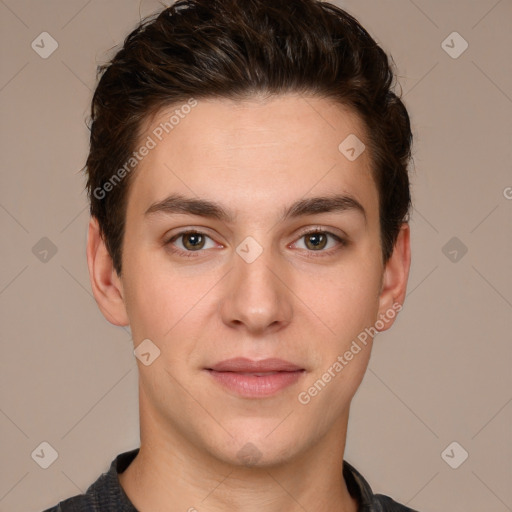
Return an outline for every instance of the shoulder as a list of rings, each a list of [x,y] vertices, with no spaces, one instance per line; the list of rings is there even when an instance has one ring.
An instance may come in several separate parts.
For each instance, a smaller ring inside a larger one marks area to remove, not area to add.
[[[382,512],[419,512],[399,503],[394,501],[391,497],[380,494],[375,494],[373,497],[374,503],[374,507],[375,511]]]
[[[124,452],[120,454],[111,462],[109,470],[101,474],[95,482],[91,484],[85,493],[68,498],[42,512],[103,512],[107,511],[112,512],[116,511],[123,512],[137,512],[122,489],[119,482],[118,473],[123,471],[130,463],[139,451],[138,448],[128,452]]]
[[[86,494],[81,494],[69,498],[48,509],[42,512],[95,512],[97,509],[91,501],[90,497]]]
[[[102,512],[106,510],[119,510],[113,505],[117,505],[112,483],[112,471],[101,474],[99,478],[90,486],[84,494],[76,495],[68,498],[60,502],[51,508],[42,512]]]
[[[419,512],[395,501],[391,497],[381,494],[374,494],[369,483],[356,468],[344,460],[343,470],[343,474],[349,491],[352,496],[356,497],[360,505],[359,512]]]
[[[42,512],[103,512],[107,510],[127,510],[118,506],[117,494],[111,483],[111,473],[104,473],[90,486],[84,494],[76,495],[59,502],[58,504]]]

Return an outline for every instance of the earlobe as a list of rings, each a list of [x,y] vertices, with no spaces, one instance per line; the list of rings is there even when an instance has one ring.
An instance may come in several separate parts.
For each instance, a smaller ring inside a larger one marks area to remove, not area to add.
[[[87,247],[87,258],[89,273],[93,294],[100,309],[107,320],[111,323],[118,326],[125,326],[129,325],[128,317],[124,301],[122,283],[113,266],[112,259],[101,236],[99,225],[96,218],[91,217],[89,224]]]
[[[410,228],[408,223],[402,223],[392,254],[385,266],[379,300],[379,316],[385,315],[388,319],[392,311],[392,318],[395,318],[395,312],[402,310],[402,305],[405,299],[411,259],[410,244]],[[388,329],[394,323],[391,321],[386,323],[384,328],[379,330],[383,331]]]

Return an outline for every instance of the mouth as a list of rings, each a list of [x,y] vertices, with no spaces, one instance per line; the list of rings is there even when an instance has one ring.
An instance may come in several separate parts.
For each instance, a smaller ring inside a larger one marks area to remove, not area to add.
[[[205,369],[218,384],[235,395],[247,398],[260,398],[274,395],[297,382],[307,370],[290,362],[275,358],[256,361],[244,358],[235,358],[220,362],[211,367]]]

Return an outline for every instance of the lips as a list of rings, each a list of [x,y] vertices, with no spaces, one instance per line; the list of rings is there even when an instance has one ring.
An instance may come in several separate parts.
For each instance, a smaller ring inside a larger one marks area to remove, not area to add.
[[[305,372],[305,369],[283,359],[272,358],[256,361],[245,358],[234,358],[217,363],[209,368],[205,369],[221,387],[233,394],[247,398],[260,398],[270,396],[297,382]]]
[[[303,370],[304,369],[290,362],[276,358],[270,358],[258,361],[254,361],[246,358],[233,358],[218,363],[207,369],[219,372],[232,372],[252,374],[260,373],[264,374],[272,372],[291,372]]]

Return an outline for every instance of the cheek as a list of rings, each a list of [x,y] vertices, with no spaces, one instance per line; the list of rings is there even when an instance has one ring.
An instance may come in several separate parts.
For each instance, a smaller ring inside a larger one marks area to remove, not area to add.
[[[315,293],[315,302],[310,308],[317,313],[322,322],[321,328],[324,335],[317,337],[315,351],[319,356],[319,364],[303,389],[299,402],[317,411],[311,416],[323,418],[318,426],[327,426],[351,401],[365,374],[370,357],[373,337],[365,330],[373,326],[378,312],[378,293],[380,282],[380,276],[373,266],[363,267],[363,271],[347,266],[344,271],[340,272]],[[310,315],[313,322],[314,315]]]
[[[169,286],[169,280],[161,277],[155,267],[136,264],[131,268],[126,264],[126,274],[131,276],[129,282],[125,284],[125,301],[135,344],[145,338],[162,341],[165,335],[184,313],[184,300],[177,300],[180,294],[177,290],[177,284],[174,279],[173,286]]]
[[[161,259],[155,258],[151,261],[142,262],[142,258],[138,261],[133,257],[130,266],[126,264],[126,274],[131,277],[125,288],[125,300],[133,336],[134,342],[138,343],[146,338],[151,339],[163,351],[172,345],[174,351],[180,347],[186,351],[186,341],[195,337],[195,329],[199,328],[201,315],[205,314],[204,309],[209,302],[203,299],[216,281],[215,275],[203,276],[196,276],[186,275],[181,269],[173,269],[168,265],[163,265]],[[181,341],[178,345],[174,342],[178,337]]]
[[[308,297],[304,301],[323,323],[331,329],[331,333],[342,343],[355,336],[366,327],[373,324],[378,314],[380,282],[381,277],[378,264],[370,261],[364,262],[355,258],[351,261],[346,260],[345,264],[319,276],[312,282],[304,279],[300,285],[299,297]]]

